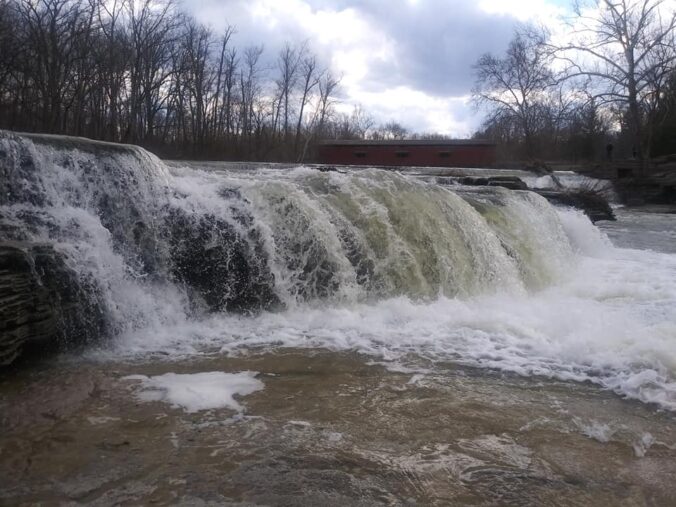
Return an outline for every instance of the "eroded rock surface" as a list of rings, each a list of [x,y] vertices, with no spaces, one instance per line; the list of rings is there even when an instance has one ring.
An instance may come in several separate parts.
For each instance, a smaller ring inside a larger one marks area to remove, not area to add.
[[[95,283],[79,280],[77,274],[67,266],[65,256],[48,245],[13,243],[0,244],[0,364],[5,365],[11,363],[27,345],[39,345],[52,349],[56,344],[65,346],[89,342],[106,332]]]

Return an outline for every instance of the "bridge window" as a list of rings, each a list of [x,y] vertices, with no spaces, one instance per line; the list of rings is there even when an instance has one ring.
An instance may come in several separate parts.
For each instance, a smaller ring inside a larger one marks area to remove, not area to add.
[[[407,151],[399,151],[395,152],[396,157],[400,158],[404,158],[409,157],[410,153]]]

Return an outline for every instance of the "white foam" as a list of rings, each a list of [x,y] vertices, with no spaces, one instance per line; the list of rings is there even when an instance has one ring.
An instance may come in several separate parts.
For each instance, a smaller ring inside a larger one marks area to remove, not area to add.
[[[526,376],[537,375],[575,381],[590,381],[625,396],[676,411],[676,255],[608,247],[606,256],[580,255],[575,269],[559,284],[535,293],[505,292],[465,299],[442,297],[433,301],[417,301],[402,297],[371,303],[301,307],[278,313],[266,313],[256,316],[218,315],[206,320],[150,330],[119,342],[118,354],[163,352],[178,355],[218,350],[223,354],[235,354],[242,350],[286,348],[324,348],[336,351],[355,351],[392,364],[403,364],[411,357],[498,369]]]
[[[613,251],[612,244],[606,235],[591,223],[588,217],[580,210],[570,209],[564,210],[558,209],[559,218],[573,248],[578,253],[590,256],[599,257],[607,256]]]
[[[610,441],[616,431],[608,424],[593,420],[586,423],[580,420],[576,419],[573,421],[583,434],[588,437],[602,443],[606,443]]]
[[[170,404],[174,407],[181,408],[190,413],[205,410],[227,408],[243,413],[244,407],[234,399],[235,395],[245,396],[264,388],[264,383],[255,378],[257,372],[245,371],[240,373],[208,372],[189,374],[168,373],[163,375],[150,377],[142,375],[134,375],[123,378],[130,380],[140,380],[144,389],[136,394],[141,401],[162,401]]]
[[[651,433],[645,432],[641,436],[633,445],[634,452],[637,457],[644,457],[655,442],[655,439]]]

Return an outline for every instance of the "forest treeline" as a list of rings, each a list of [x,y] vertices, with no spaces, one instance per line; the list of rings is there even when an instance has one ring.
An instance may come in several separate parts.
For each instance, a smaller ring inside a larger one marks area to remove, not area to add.
[[[263,62],[264,45],[240,48],[235,44],[236,30],[230,26],[218,33],[182,12],[172,0],[0,0],[0,128],[81,136],[110,141],[140,144],[164,156],[254,160],[296,161],[306,159],[318,138],[360,138],[374,123],[359,107],[351,114],[338,114],[334,108],[340,79],[323,66],[307,43],[287,44],[267,67]]]
[[[672,1],[654,0],[581,0],[574,2],[574,12],[565,22],[566,37],[554,36],[545,29],[526,26],[517,30],[504,55],[485,54],[474,65],[476,83],[473,92],[474,100],[488,115],[477,136],[497,141],[502,159],[587,160],[611,157],[632,157],[645,162],[656,156],[676,153],[676,12]]]
[[[236,28],[229,26],[217,32],[184,13],[173,0],[0,0],[0,128],[82,136],[109,141],[139,144],[165,157],[279,161],[313,160],[315,143],[322,139],[385,139],[440,138],[445,136],[413,134],[393,120],[379,126],[363,107],[357,105],[350,114],[337,111],[341,79],[324,66],[308,43],[287,44],[274,55],[266,55],[264,45],[238,47]],[[551,159],[578,161],[606,158],[608,144],[614,144],[614,156],[647,160],[656,155],[676,153],[676,17],[663,0],[581,0],[569,21],[571,37],[564,44],[543,30],[527,27],[519,29],[503,55],[484,54],[475,65],[474,101],[487,116],[475,137],[496,141],[500,160]]]

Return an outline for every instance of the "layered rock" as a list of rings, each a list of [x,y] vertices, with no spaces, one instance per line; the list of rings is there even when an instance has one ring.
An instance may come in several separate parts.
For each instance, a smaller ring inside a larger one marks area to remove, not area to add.
[[[140,148],[58,136],[16,134],[0,130],[0,364],[10,364],[29,344],[38,350],[71,347],[145,327],[152,322],[163,291],[158,287],[166,287],[179,301],[172,300],[180,314],[219,311],[255,312],[274,308],[279,302],[258,231],[246,209],[248,204],[236,190],[223,189],[219,197],[226,205],[213,210],[193,206],[171,186],[171,178],[164,164]],[[183,293],[191,301],[191,308],[183,307]],[[230,209],[229,204],[241,203],[240,209]]]
[[[0,365],[6,365],[15,360],[26,346],[32,345],[42,348],[52,349],[57,345],[64,347],[90,342],[105,333],[105,323],[95,284],[80,280],[75,272],[67,266],[65,257],[48,245],[13,243],[2,243],[0,247]]]

